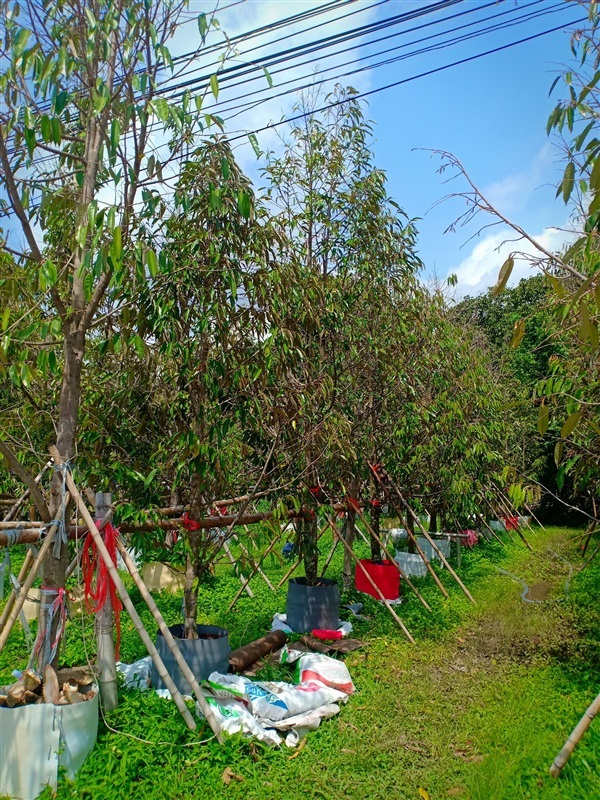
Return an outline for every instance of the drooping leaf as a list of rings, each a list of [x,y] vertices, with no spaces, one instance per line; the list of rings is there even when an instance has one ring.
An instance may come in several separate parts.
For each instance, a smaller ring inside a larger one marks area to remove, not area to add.
[[[581,418],[582,414],[581,412],[575,412],[569,416],[563,425],[561,429],[561,438],[566,438],[570,436],[577,426]]]
[[[546,432],[548,427],[549,421],[549,408],[543,403],[539,406],[538,415],[538,419],[537,424],[539,433],[543,436]]]
[[[497,296],[503,291],[511,275],[514,265],[514,258],[511,254],[505,261],[500,270],[498,280],[492,291],[492,296]]]

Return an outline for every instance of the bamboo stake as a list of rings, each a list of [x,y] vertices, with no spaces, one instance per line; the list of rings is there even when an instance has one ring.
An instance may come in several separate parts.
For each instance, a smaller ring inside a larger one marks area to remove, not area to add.
[[[421,595],[408,576],[402,569],[396,560],[392,556],[381,538],[377,535],[361,510],[357,510],[358,515],[370,534],[377,542],[390,562],[391,563],[396,566],[403,581],[405,581],[426,609],[430,612],[432,612],[431,608]]]
[[[490,511],[494,516],[498,516],[498,515],[492,504],[488,499],[484,497],[484,499]],[[504,527],[504,531],[506,532],[508,536],[513,542],[515,541],[514,536],[513,536],[511,531]]]
[[[566,763],[596,715],[600,712],[600,694],[598,694],[570,735],[567,741],[554,761],[550,768],[550,773],[552,777],[557,778]]]
[[[339,541],[335,540],[325,562],[325,563],[321,572],[321,577],[324,577],[327,570],[332,560],[336,550],[338,542]]]
[[[54,537],[59,526],[59,521],[55,520],[49,529],[37,556],[34,560],[30,570],[15,601],[12,609],[4,626],[0,632],[0,653],[5,645],[12,628],[22,609],[30,589],[36,577],[40,566],[43,562],[45,556],[53,542]],[[68,505],[69,499],[69,491],[65,495],[59,515],[59,519]]]
[[[231,552],[227,541],[224,541],[222,546],[226,554],[228,559],[233,567],[236,574],[242,585],[242,589],[247,593],[250,598],[254,598],[254,593],[248,584],[250,579],[246,580],[246,579],[241,571],[238,572],[236,568],[237,567],[237,563],[235,558]]]
[[[402,621],[398,616],[389,602],[383,595],[381,591],[358,557],[354,552],[350,546],[339,532],[331,519],[326,515],[329,526],[337,540],[341,542],[345,550],[359,567],[375,591],[403,632],[411,644],[416,644],[414,639]]]
[[[0,522],[0,531],[4,530],[15,529],[40,529],[46,527],[48,523],[44,523],[41,521],[21,521],[17,522],[4,520]]]
[[[187,726],[191,730],[195,730],[197,725],[167,670],[156,648],[144,626],[132,602],[125,586],[122,581],[91,515],[90,514],[74,483],[71,473],[67,469],[66,474],[66,481],[71,495],[77,504],[95,543],[99,553],[107,568],[123,604],[148,651],[159,674],[170,693]],[[58,451],[54,452],[55,448],[50,451],[58,460]]]
[[[533,549],[531,545],[527,540],[521,530],[517,521],[516,533],[530,551],[533,552]],[[498,493],[498,497],[501,505],[508,517],[515,516],[510,513],[510,507],[506,503],[503,497],[502,493]]]
[[[125,546],[121,537],[118,536],[116,543],[122,558],[133,580],[159,627],[184,677],[190,685],[197,699],[201,709],[210,727],[220,744],[224,743],[222,733],[217,721],[191,669],[185,660],[178,645],[155,602],[143,581]]]
[[[418,517],[407,502],[390,476],[387,474],[387,479],[399,498],[401,502],[416,523],[424,537],[429,543],[451,575],[455,580],[467,598],[473,603],[476,603],[469,591],[454,570],[450,565],[442,552],[426,530]]]
[[[289,578],[301,564],[303,560],[301,556],[288,571],[280,581],[277,585],[277,588],[281,588],[281,587]],[[319,540],[329,525],[324,525],[317,537],[317,541]]]
[[[546,533],[546,529],[535,515],[531,509],[527,504],[524,504],[524,505],[526,509],[535,521],[540,527]]]
[[[34,555],[31,549],[29,547],[24,561],[19,572],[17,579],[19,586],[21,586],[27,575],[34,561]],[[6,604],[0,616],[0,631],[3,630],[9,615],[16,599],[17,594],[13,589],[8,596]]]
[[[243,543],[237,535],[233,534],[232,538],[238,545],[242,551],[247,557],[253,569],[252,575],[259,574],[264,580],[271,591],[276,590],[268,577],[261,568],[260,563],[253,558]],[[247,526],[244,526],[247,533],[248,531]]]
[[[380,477],[374,469],[369,465],[387,497],[389,503],[397,513],[400,522],[407,532],[407,536],[414,546],[425,565],[427,569],[445,598],[447,599],[449,595],[447,591],[419,544],[414,534],[410,529],[406,519],[405,520],[397,505],[389,497],[389,492],[382,482]]]
[[[241,586],[236,595],[232,601],[229,606],[230,612],[239,599],[246,586],[250,581],[252,577],[257,573],[254,569],[253,571],[249,576],[245,584]],[[278,538],[274,538],[265,552],[262,556],[263,559],[270,553],[278,542]],[[270,588],[274,591],[276,590],[269,581]]]
[[[506,546],[504,542],[490,526],[486,521],[483,514],[480,513],[476,515],[479,519],[480,524],[483,524],[488,530],[493,537],[504,547]]]

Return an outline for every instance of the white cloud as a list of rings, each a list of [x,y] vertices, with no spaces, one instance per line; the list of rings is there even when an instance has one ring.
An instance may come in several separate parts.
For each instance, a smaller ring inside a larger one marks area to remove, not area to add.
[[[511,254],[515,254],[515,265],[509,280],[509,285],[515,285],[523,278],[531,276],[536,268],[531,262],[543,255],[528,240],[515,241],[515,233],[506,226],[483,237],[473,248],[470,254],[456,267],[449,270],[447,274],[456,274],[458,279],[457,297],[480,294],[496,283],[500,267]],[[574,233],[564,229],[548,227],[531,237],[549,252],[558,252],[575,237]]]

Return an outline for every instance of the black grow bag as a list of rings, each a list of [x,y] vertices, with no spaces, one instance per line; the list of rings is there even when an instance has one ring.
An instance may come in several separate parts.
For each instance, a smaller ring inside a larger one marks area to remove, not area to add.
[[[184,639],[184,625],[175,625],[168,628],[175,639],[184,658],[198,682],[207,678],[213,672],[227,673],[229,666],[228,657],[230,652],[230,648],[227,629],[215,626],[197,625],[197,632],[200,637],[217,637],[212,638]],[[186,695],[192,695],[192,691],[188,682],[183,676],[162,634],[159,629],[157,636],[156,647],[160,656],[179,691]],[[157,689],[167,689],[153,664],[152,671],[152,686]]]
[[[307,585],[306,579],[301,577],[289,580],[286,609],[287,623],[296,633],[309,632],[314,629],[335,630],[339,627],[339,612],[340,592],[335,580],[320,578],[317,586]]]

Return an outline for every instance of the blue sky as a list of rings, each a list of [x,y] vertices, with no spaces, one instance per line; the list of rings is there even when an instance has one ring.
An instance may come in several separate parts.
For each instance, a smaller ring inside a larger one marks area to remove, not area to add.
[[[507,11],[504,20],[514,20],[526,13],[542,11],[544,16],[484,36],[340,80],[365,92],[561,25],[563,30],[368,97],[368,116],[374,121],[376,162],[388,173],[390,192],[411,216],[421,217],[419,251],[427,266],[426,278],[457,273],[459,280],[457,295],[480,292],[495,282],[498,268],[514,244],[501,247],[507,231],[494,228],[469,241],[480,226],[474,224],[451,235],[443,232],[465,208],[456,200],[433,207],[449,191],[462,188],[458,181],[447,186],[436,172],[439,161],[419,148],[444,149],[458,156],[475,182],[503,212],[550,247],[558,247],[569,238],[568,232],[551,229],[568,227],[568,210],[553,196],[561,173],[560,151],[545,134],[546,120],[556,100],[547,96],[553,77],[570,58],[569,23],[585,15],[580,5],[572,0],[504,0],[487,9],[473,11],[485,3],[467,0],[408,24],[404,28],[457,14],[463,16],[371,46],[367,37],[354,42],[335,56],[324,50],[319,61],[304,68],[301,62],[286,62],[288,72],[273,76],[274,87],[260,95],[266,102],[234,118],[228,118],[227,101],[240,93],[240,88],[222,86],[218,106],[231,132],[261,127],[291,114],[295,96],[268,99],[283,88],[278,84],[292,76],[301,76],[350,61],[355,63],[326,74],[332,76],[373,62],[372,51],[419,39],[447,28]],[[237,60],[261,63],[261,59],[278,49],[393,16],[430,3],[410,0],[388,0],[373,7],[373,0],[358,0],[350,9],[361,11],[344,20],[335,20],[343,11],[335,9],[318,30],[304,23],[290,29],[295,35],[283,43],[278,33],[238,44]],[[216,15],[230,35],[303,11],[322,2],[248,0]],[[237,149],[242,166],[252,175],[258,175],[256,159],[247,145]],[[258,137],[263,148],[277,147],[277,134],[263,131]],[[242,92],[265,87],[264,75],[257,67],[256,82],[242,87]],[[175,53],[194,39],[191,32],[172,46]],[[518,262],[513,280],[529,273],[527,265]],[[245,49],[258,43],[266,46],[247,55]],[[401,53],[420,47],[416,44]]]

